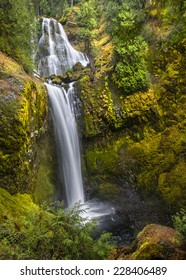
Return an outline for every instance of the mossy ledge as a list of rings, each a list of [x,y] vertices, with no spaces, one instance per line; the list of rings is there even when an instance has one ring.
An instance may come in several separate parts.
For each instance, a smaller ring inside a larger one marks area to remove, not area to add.
[[[164,226],[157,224],[149,224],[140,232],[131,246],[129,247],[124,246],[117,249],[113,252],[112,259],[133,260],[184,260],[186,256],[186,252],[182,249],[180,241],[177,236],[176,231],[172,228]]]
[[[38,164],[37,151],[36,147],[40,138],[45,132],[47,128],[47,124],[46,120],[47,114],[47,93],[42,81],[32,76],[26,74],[20,65],[19,65],[13,60],[0,52],[0,82],[1,86],[0,97],[0,144],[1,148],[0,157],[1,161],[0,174],[1,172],[0,187],[4,188],[12,194],[19,193],[33,193],[36,179]]]

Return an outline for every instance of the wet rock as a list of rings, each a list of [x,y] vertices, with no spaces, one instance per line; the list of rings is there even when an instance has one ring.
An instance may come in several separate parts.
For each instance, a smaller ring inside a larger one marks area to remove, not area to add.
[[[26,74],[18,64],[10,58],[0,52],[0,103],[0,151],[0,158],[1,162],[0,169],[0,187],[5,189],[12,194],[19,192],[21,193],[28,192],[30,193],[34,191],[38,167],[37,156],[37,142],[46,124],[45,120],[47,115],[47,95],[44,85],[37,79]]]
[[[83,70],[84,67],[83,66],[80,62],[77,62],[73,67],[73,71],[79,71]]]
[[[176,232],[173,228],[168,227],[157,224],[149,224],[139,233],[133,244],[129,248],[125,246],[117,249],[113,257],[115,259],[119,259],[142,260],[183,260],[186,256],[186,252],[181,249],[181,245],[177,237]]]

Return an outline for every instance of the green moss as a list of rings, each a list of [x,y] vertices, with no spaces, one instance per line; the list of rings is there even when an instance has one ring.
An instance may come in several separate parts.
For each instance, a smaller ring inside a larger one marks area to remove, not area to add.
[[[113,129],[117,128],[121,126],[121,122],[120,117],[117,113],[114,108],[114,103],[112,98],[112,94],[108,85],[108,78],[106,75],[103,80],[96,81],[92,82],[87,76],[80,80],[79,86],[81,90],[81,99],[83,103],[84,123],[84,133],[86,137],[95,136],[102,133],[106,130]]]
[[[167,248],[162,245],[150,242],[151,241],[145,241],[136,252],[131,255],[131,259],[140,260],[157,260],[166,259],[166,250]]]
[[[136,93],[130,96],[121,99],[123,113],[124,113],[126,118],[138,116],[142,116],[140,117],[143,118],[143,116],[151,110],[157,115],[157,117],[162,115],[162,113],[160,108],[158,105],[156,96],[153,89],[151,89],[147,92],[143,92]]]
[[[79,14],[80,11],[78,7],[77,8],[76,6],[72,8],[68,8],[65,13],[60,20],[60,23],[64,25],[65,23],[66,25],[66,31],[69,36],[68,32],[71,32],[69,31],[71,30],[74,31],[74,28],[77,27],[77,22],[76,15]],[[71,26],[73,28],[71,29],[70,29]],[[68,26],[69,28],[70,30],[68,30]]]
[[[153,78],[150,88],[147,92],[135,92],[129,96],[124,95],[122,90],[118,91],[111,81],[115,60],[113,60],[113,48],[111,40],[104,32],[104,21],[100,22],[99,28],[94,31],[95,35],[94,44],[96,57],[93,62],[92,72],[80,80],[81,98],[83,103],[84,135],[87,140],[91,137],[92,143],[85,149],[85,159],[87,168],[90,175],[95,178],[97,173],[98,184],[106,184],[112,175],[113,180],[119,176],[123,178],[130,177],[131,172],[139,190],[146,195],[152,193],[163,199],[172,209],[183,207],[186,201],[185,194],[185,158],[186,136],[185,132],[186,124],[186,113],[185,108],[186,104],[185,91],[185,56],[184,23],[180,23],[176,18],[172,16],[172,11],[180,8],[165,4],[160,5],[154,2],[151,6],[147,4],[147,9],[146,28],[142,31],[148,43],[148,69]],[[102,143],[96,146],[97,141]],[[109,135],[106,140],[105,135]]]
[[[103,200],[107,200],[111,201],[112,200],[118,196],[118,186],[115,184],[113,184],[109,182],[105,182],[101,183],[98,187],[97,192],[98,197],[99,197]]]
[[[86,155],[86,159],[87,167],[90,173],[91,174],[104,173],[115,173],[116,164],[117,156],[118,158],[117,151],[115,151],[113,147],[107,148],[109,147],[105,148],[106,149],[99,148],[92,150],[87,151]]]
[[[179,204],[184,205],[186,197],[185,193],[186,179],[186,164],[184,161],[180,161],[169,173],[164,173],[160,175],[158,183],[158,189],[164,198],[169,204],[173,204],[179,200]]]
[[[137,260],[154,260],[158,259],[163,260],[170,260],[185,259],[185,252],[181,249],[180,245],[181,245],[179,238],[177,236],[176,232],[173,228],[159,225],[160,224],[148,224],[138,235],[133,243],[131,248],[133,252],[132,255],[129,251],[128,259]]]
[[[158,15],[158,11],[155,7],[155,9],[151,9],[149,14],[153,17],[156,17]]]
[[[51,78],[52,83],[55,84],[61,85],[62,81],[62,79],[60,79],[60,77],[52,75]]]
[[[25,215],[32,209],[34,211],[38,211],[39,209],[37,205],[33,203],[32,199],[31,198],[28,194],[20,194],[12,195],[4,189],[0,188],[0,222],[3,222],[7,217],[11,218],[18,223],[20,216]]]
[[[46,91],[42,83],[36,79],[26,75],[24,72],[16,71],[20,68],[14,61],[14,63],[8,58],[1,54],[0,70],[6,75],[2,75],[1,84],[2,84],[0,96],[0,112],[1,116],[0,123],[1,128],[0,133],[0,144],[2,152],[0,155],[1,159],[1,165],[0,169],[1,175],[0,187],[5,188],[11,193],[22,192],[33,192],[35,176],[34,173],[37,166],[34,162],[36,158],[36,148],[37,140],[44,130],[47,111],[47,98]],[[5,68],[3,62],[7,63]]]
[[[49,135],[46,135],[40,142],[37,149],[38,156],[39,166],[36,176],[37,178],[34,192],[32,195],[34,202],[41,204],[44,202],[52,202],[56,193],[56,188],[57,184],[56,180],[57,174],[56,169],[57,171],[57,160],[54,159],[58,157],[56,156],[53,144],[54,139]]]
[[[162,135],[162,142],[161,140],[162,149],[167,150],[171,147],[170,146],[172,147],[172,151],[177,155],[178,155],[184,152],[186,143],[186,137],[184,123],[179,123],[179,124],[169,128],[165,130],[163,134]]]
[[[35,201],[40,204],[41,203],[46,201],[50,202],[53,200],[56,190],[53,183],[52,183],[50,179],[51,175],[51,171],[49,167],[46,165],[41,165],[41,162],[39,168],[37,175],[37,179],[35,191],[33,195]]]
[[[181,260],[185,258],[185,256],[184,252],[176,248],[178,246],[168,243],[162,241],[161,243],[163,244],[154,243],[149,240],[149,242],[147,239],[130,257],[130,259],[135,260],[178,260],[176,259]]]
[[[128,133],[122,133],[117,136],[117,134],[108,136],[104,139],[96,140],[86,148],[84,155],[87,171],[92,180],[96,180],[97,184],[101,186],[107,184],[108,180],[117,180],[117,178],[125,178],[125,180],[130,180],[130,174],[133,173],[133,180],[137,182],[137,185],[141,192],[145,194],[150,193],[156,194],[164,199],[169,206],[170,204],[177,209],[184,206],[186,201],[185,192],[185,162],[184,158],[185,144],[185,135],[182,122],[179,125],[168,128],[161,132],[157,132],[149,126],[145,126],[136,130],[135,128],[135,135],[139,134],[138,138],[134,136],[134,131],[130,131],[130,137]],[[100,187],[100,195],[104,188]]]
[[[104,131],[115,131],[127,126],[131,127],[133,123],[137,121],[143,124],[149,122],[149,120],[160,122],[160,118],[163,116],[163,112],[161,108],[158,103],[158,99],[152,87],[148,92],[139,92],[132,95],[123,97],[117,92],[109,78],[106,74],[104,77],[100,77],[98,81],[94,76],[94,82],[87,76],[81,79],[79,83],[79,87],[81,91],[81,98],[83,103],[84,123],[84,133],[86,137],[96,136],[96,135],[104,133]]]
[[[185,198],[184,194],[185,186],[185,178],[183,174],[185,174],[185,162],[183,159],[180,163],[180,157],[181,159],[185,149],[185,134],[181,124],[171,127],[167,129],[160,133],[157,133],[151,129],[144,129],[143,134],[143,139],[136,143],[134,142],[128,145],[128,151],[132,156],[135,160],[138,167],[137,174],[137,180],[139,188],[144,192],[158,192],[165,200],[169,204],[179,205],[179,207],[183,206]],[[179,164],[175,165],[179,160]]]

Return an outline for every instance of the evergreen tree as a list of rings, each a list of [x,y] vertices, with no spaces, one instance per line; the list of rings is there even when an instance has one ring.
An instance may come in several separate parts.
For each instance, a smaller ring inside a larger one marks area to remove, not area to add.
[[[86,51],[90,56],[91,50],[91,43],[94,35],[93,34],[93,29],[97,27],[98,23],[97,18],[97,1],[95,0],[87,0],[89,1],[83,0],[84,1],[80,1],[79,5],[81,13],[78,15],[78,24],[80,27],[80,31],[79,33],[80,37],[84,39],[85,41],[85,45]]]
[[[143,9],[144,1],[139,1],[116,1],[115,6],[112,1],[108,1],[107,6],[106,12],[107,30],[110,34],[114,44],[115,52],[115,66],[112,78],[119,88],[122,88],[123,92],[128,94],[134,92],[148,89],[150,81],[148,72],[146,66],[145,57],[145,53],[147,48],[147,44],[141,35],[143,28],[144,18],[145,18]]]
[[[32,67],[33,37],[34,39],[34,14],[32,1],[20,0],[13,1],[11,0],[1,0],[0,5],[0,50],[12,57],[16,60],[23,65],[26,71],[31,71]]]
[[[60,18],[68,6],[70,6],[70,2],[67,0],[33,0],[34,5],[37,16],[38,17],[44,16],[47,17],[52,17],[58,19]],[[71,4],[73,7],[73,2]]]

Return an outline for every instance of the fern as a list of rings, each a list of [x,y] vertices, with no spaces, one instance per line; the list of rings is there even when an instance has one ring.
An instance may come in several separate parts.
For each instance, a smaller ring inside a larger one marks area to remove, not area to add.
[[[95,223],[86,221],[86,219],[81,216],[83,210],[79,205],[75,205],[75,207],[67,211],[64,210],[61,203],[56,202],[50,205],[44,205],[37,211],[30,210],[27,216],[21,216],[19,219],[19,229],[16,225],[15,220],[8,218],[0,228],[0,258],[3,259],[80,259],[102,259],[107,258],[108,255],[113,246],[109,241],[110,239],[110,234],[104,234],[96,240],[93,237],[95,229]]]

